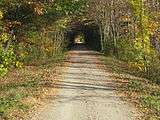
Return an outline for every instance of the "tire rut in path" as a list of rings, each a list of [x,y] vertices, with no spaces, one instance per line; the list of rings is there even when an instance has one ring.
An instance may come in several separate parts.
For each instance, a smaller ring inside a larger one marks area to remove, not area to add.
[[[106,73],[103,69],[98,67],[98,65],[101,65],[101,61],[98,58],[99,56],[97,52],[88,50],[85,46],[81,45],[76,47],[68,53],[70,54],[68,61],[67,59],[68,64],[64,69],[64,73],[62,77],[63,79],[59,81],[60,82],[52,86],[59,89],[59,93],[55,96],[51,96],[51,99],[53,99],[53,103],[49,103],[44,109],[34,116],[33,116],[31,120],[135,120],[138,118],[138,114],[133,106],[126,102],[120,99],[115,93],[114,84],[115,84],[113,78],[108,77],[111,73]]]

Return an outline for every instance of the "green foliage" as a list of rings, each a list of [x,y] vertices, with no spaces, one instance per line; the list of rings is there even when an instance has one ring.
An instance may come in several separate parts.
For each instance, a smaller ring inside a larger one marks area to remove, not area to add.
[[[148,109],[149,109],[149,112],[147,116],[144,117],[148,117],[146,119],[152,118],[156,118],[154,119],[157,120],[158,118],[158,117],[160,110],[160,94],[158,90],[155,89],[157,88],[152,88],[153,85],[149,84],[150,83],[145,84],[141,81],[135,80],[131,80],[126,86],[125,91],[127,90],[127,91],[131,93],[129,94],[133,94],[134,91],[135,94],[139,94],[139,98],[138,99],[140,103],[143,107],[143,108]]]
[[[72,20],[70,19],[77,15],[82,15],[85,9],[85,5],[86,1],[84,0],[57,0],[53,2],[49,1],[41,1],[25,0],[27,1],[19,0],[1,0],[0,3],[0,32],[3,34],[0,34],[0,75],[3,77],[12,66],[18,67],[22,67],[23,63],[31,64],[33,61],[37,62],[37,60],[42,61],[46,61],[54,56],[54,58],[57,54],[61,54],[65,50],[68,43],[65,39],[65,31],[67,24]],[[14,35],[14,39],[9,37],[9,33],[12,29]]]
[[[155,9],[157,10],[156,12],[153,8],[154,6],[150,9],[148,4],[142,0],[130,0],[123,3],[127,6],[125,7],[131,11],[129,13],[127,10],[125,14],[124,12],[122,16],[120,12],[119,14],[118,8],[116,9],[114,8],[116,14],[120,15],[121,17],[118,19],[120,19],[118,23],[115,21],[114,23],[114,15],[112,15],[112,20],[113,24],[114,25],[110,24],[105,25],[110,29],[111,29],[107,35],[105,28],[102,32],[103,38],[108,38],[106,43],[105,46],[107,53],[113,54],[120,59],[128,62],[130,68],[138,71],[143,73],[142,76],[143,77],[147,78],[154,81],[154,82],[159,83],[159,63],[160,59],[157,57],[159,57],[159,53],[153,48],[150,38],[153,35],[155,35],[155,31],[160,28],[158,26],[159,20],[157,19],[153,19],[153,16],[158,16],[159,9]],[[110,28],[111,25],[115,28],[113,29],[117,29],[120,31],[111,31],[112,27]],[[106,18],[104,17],[102,21],[102,23],[108,20],[107,16]],[[152,3],[156,4],[156,1],[152,1]],[[158,14],[152,14],[153,11]],[[119,22],[124,24],[120,24],[119,26]],[[125,32],[120,32],[122,31],[127,31]],[[107,11],[105,11],[106,13],[107,15]],[[107,40],[103,40],[104,42]],[[116,34],[118,33],[119,35]]]
[[[9,68],[15,64],[16,59],[15,55],[13,51],[13,48],[9,47],[11,48],[6,51],[2,48],[0,48],[0,76],[4,76],[8,71]]]
[[[3,43],[7,42],[9,38],[9,35],[6,33],[2,33],[1,37],[0,38],[0,42]]]
[[[6,95],[2,97],[0,97],[0,118],[3,117],[1,118],[7,119],[11,119],[10,112],[13,112],[13,110],[24,110],[22,111],[28,110],[31,106],[28,105],[22,102],[23,99],[29,96],[31,96],[29,92],[28,94],[28,90],[31,89],[32,91],[37,88],[39,81],[35,79],[36,80],[34,80],[27,82],[22,82],[11,84],[0,86],[0,91],[4,92],[8,95]]]
[[[14,95],[16,96],[11,96],[4,98],[0,98],[0,117],[1,115],[4,119],[6,115],[4,115],[8,112],[9,112],[10,109],[14,107],[21,109],[25,109],[29,107],[28,106],[21,103],[20,104],[20,100],[25,96],[18,94]]]
[[[3,17],[3,13],[0,9],[0,21]]]
[[[129,81],[129,82],[127,86],[128,90],[130,90],[136,92],[141,92],[145,90],[145,86],[142,85],[142,83],[136,80],[133,80]]]
[[[147,68],[146,73],[145,71],[144,76],[156,83],[159,84],[160,84],[160,60],[158,58],[154,58],[150,64]]]
[[[62,14],[69,15],[82,15],[85,11],[85,9],[86,5],[85,7],[86,1],[87,0],[57,0],[56,3],[56,10],[61,12]]]
[[[0,67],[0,76],[2,76],[6,75],[6,74],[8,71],[7,67],[6,69],[2,64]]]
[[[141,99],[144,105],[148,107],[156,110],[158,114],[159,111],[160,113],[160,96],[143,96]]]

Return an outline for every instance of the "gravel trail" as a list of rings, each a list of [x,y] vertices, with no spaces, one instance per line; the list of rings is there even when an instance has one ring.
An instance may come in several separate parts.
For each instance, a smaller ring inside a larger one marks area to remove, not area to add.
[[[69,52],[70,56],[66,62],[69,64],[64,68],[64,72],[62,77],[63,79],[58,83],[50,86],[57,88],[59,92],[56,96],[51,96],[52,101],[42,110],[37,114],[33,116],[30,120],[136,120],[138,117],[136,110],[133,106],[128,103],[123,101],[121,98],[116,95],[114,87],[115,83],[109,76],[110,73],[108,73],[101,68],[97,67],[102,64],[98,58],[99,56],[97,52],[86,49],[86,46],[81,45],[76,47]]]

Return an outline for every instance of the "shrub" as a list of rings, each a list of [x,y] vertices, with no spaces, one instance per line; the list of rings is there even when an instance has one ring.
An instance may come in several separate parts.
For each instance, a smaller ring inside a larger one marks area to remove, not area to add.
[[[1,46],[0,51],[0,76],[4,76],[7,72],[10,67],[14,65],[15,65],[16,57],[13,51],[13,49],[11,46],[6,52]]]

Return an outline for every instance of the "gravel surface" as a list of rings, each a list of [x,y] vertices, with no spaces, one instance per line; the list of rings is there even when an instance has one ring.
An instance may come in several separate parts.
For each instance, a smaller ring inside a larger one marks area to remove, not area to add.
[[[115,93],[115,89],[114,87],[115,83],[113,79],[109,77],[109,73],[98,67],[103,63],[98,59],[99,55],[97,52],[86,49],[83,45],[77,46],[69,52],[70,56],[66,62],[68,63],[64,69],[64,73],[62,77],[63,79],[56,84],[48,84],[52,87],[56,87],[59,91],[56,96],[50,96],[51,102],[44,107],[44,109],[39,111],[36,115],[32,116],[31,120],[136,120],[138,117],[138,113],[136,112],[136,108],[132,105],[124,101],[119,97]]]

